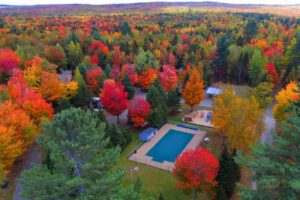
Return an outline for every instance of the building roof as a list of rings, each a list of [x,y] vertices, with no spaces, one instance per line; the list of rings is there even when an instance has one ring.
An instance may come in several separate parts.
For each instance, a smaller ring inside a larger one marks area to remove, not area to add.
[[[140,132],[139,139],[142,141],[147,141],[153,137],[154,133],[158,130],[155,128],[150,127],[150,128],[145,129],[141,134]],[[149,138],[150,136],[151,138]]]
[[[220,95],[222,91],[221,89],[213,87],[208,87],[207,91],[206,89],[206,94],[216,95]]]

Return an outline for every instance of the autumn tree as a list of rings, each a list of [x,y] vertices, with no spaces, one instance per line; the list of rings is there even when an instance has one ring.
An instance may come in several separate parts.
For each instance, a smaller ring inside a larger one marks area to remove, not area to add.
[[[272,83],[273,83],[274,86],[277,86],[280,82],[280,78],[278,73],[276,69],[274,64],[270,63],[267,63],[266,66],[266,70],[267,74],[270,78]]]
[[[182,153],[177,159],[175,163],[175,166],[173,170],[173,174],[178,181],[176,186],[182,190],[190,192],[194,191],[194,200],[198,200],[198,192],[209,192],[213,197],[213,189],[217,184],[215,178],[218,172],[219,168],[219,163],[216,157],[210,152],[202,147],[200,147],[195,150],[188,150]]]
[[[171,90],[176,88],[177,83],[178,79],[177,74],[175,67],[167,65],[164,65],[163,67],[163,71],[159,73],[159,78],[163,87],[167,93],[168,92]]]
[[[65,53],[62,47],[59,44],[55,46],[50,46],[46,48],[44,52],[45,56],[47,59],[49,61],[63,67],[65,65],[66,59]]]
[[[105,110],[107,111],[118,118],[118,123],[120,122],[119,115],[125,111],[127,109],[128,105],[128,101],[127,99],[128,95],[123,85],[119,82],[116,83],[113,79],[108,79],[104,81],[104,85],[103,88],[100,93],[100,97],[101,101],[104,106]]]
[[[290,82],[285,88],[278,92],[278,93],[275,97],[277,103],[274,107],[273,111],[274,117],[277,121],[280,121],[284,119],[286,110],[293,101],[295,101],[294,102],[298,100],[300,95],[295,91],[299,90],[299,87],[296,82]]]
[[[86,82],[88,87],[92,93],[97,93],[100,87],[100,82],[102,73],[102,69],[99,67],[94,67],[96,68],[87,71],[86,74]]]
[[[128,110],[128,112],[131,122],[133,122],[134,126],[137,127],[142,127],[146,125],[146,120],[148,116],[150,113],[151,109],[150,105],[146,100],[142,98],[137,97],[133,99],[133,100],[130,104]]]
[[[221,133],[227,138],[229,150],[233,150],[237,149],[245,152],[249,152],[249,147],[256,142],[259,138],[264,129],[263,116],[263,112],[260,108],[259,104],[255,98],[246,99],[240,98],[235,96],[232,88],[226,88],[222,93],[222,94],[214,98],[214,109],[213,107],[211,122],[214,126],[217,132]]]
[[[183,89],[183,99],[184,99],[186,104],[188,104],[191,108],[192,112],[194,106],[199,104],[205,97],[204,92],[204,85],[200,78],[200,74],[197,69],[195,69],[195,68],[191,71],[190,76]]]
[[[138,75],[135,69],[135,66],[132,64],[125,64],[122,66],[121,73],[121,79],[125,79],[124,78],[126,75],[129,76],[130,81],[132,85],[136,85],[138,82]]]
[[[16,69],[13,71],[9,81],[8,82],[8,91],[10,96],[12,100],[22,107],[27,114],[33,119],[36,124],[40,124],[42,121],[50,119],[53,117],[53,110],[52,105],[46,102],[43,98],[41,94],[35,91],[27,86],[23,75],[21,71]]]
[[[21,155],[22,151],[22,141],[20,140],[16,140],[16,136],[15,131],[13,127],[7,127],[0,125],[0,183],[2,183],[6,180],[8,173],[17,157]]]
[[[66,50],[67,62],[69,66],[73,69],[80,63],[83,58],[83,53],[81,47],[79,43],[74,43],[72,40],[68,45]]]
[[[146,70],[146,69],[150,67],[158,69],[156,68],[159,66],[159,62],[155,57],[149,50],[145,51],[141,48],[140,48],[137,55],[134,60],[134,64],[138,73],[140,73]]]
[[[141,73],[138,78],[139,80],[139,85],[140,85],[142,89],[147,90],[151,87],[152,83],[154,82],[157,77],[157,71],[151,67],[146,70],[142,72]]]
[[[258,86],[253,89],[253,95],[260,105],[260,107],[264,109],[271,103],[273,98],[272,97],[272,84],[267,82],[263,82],[258,85]]]
[[[132,186],[124,188],[120,185],[123,174],[122,170],[113,170],[120,153],[120,148],[108,148],[109,138],[105,138],[105,124],[98,121],[96,116],[90,111],[86,111],[76,108],[71,108],[56,115],[53,121],[44,124],[43,129],[45,134],[38,139],[38,143],[49,153],[49,161],[52,165],[47,164],[37,165],[30,169],[23,172],[20,179],[22,186],[22,195],[29,199],[47,199],[51,198],[60,199],[73,199],[77,200],[82,199],[118,199],[139,200],[138,189]]]
[[[15,52],[8,48],[4,49],[0,49],[0,73],[5,73],[15,68],[18,68],[20,64],[21,60],[20,58]]]

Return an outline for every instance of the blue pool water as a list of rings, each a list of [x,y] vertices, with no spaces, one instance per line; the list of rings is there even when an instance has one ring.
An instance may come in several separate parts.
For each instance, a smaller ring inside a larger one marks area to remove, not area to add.
[[[152,157],[152,160],[161,163],[165,161],[174,162],[179,155],[194,136],[194,134],[192,134],[172,129],[170,129],[152,148],[148,151],[146,155]]]

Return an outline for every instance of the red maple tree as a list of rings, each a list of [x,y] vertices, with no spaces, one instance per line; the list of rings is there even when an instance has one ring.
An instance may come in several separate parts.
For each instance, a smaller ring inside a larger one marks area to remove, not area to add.
[[[7,85],[8,85],[8,90],[9,94],[13,101],[20,105],[28,115],[32,118],[35,123],[40,124],[43,120],[48,119],[52,119],[54,111],[52,105],[49,103],[47,103],[40,93],[38,93],[32,89],[27,86],[23,76],[22,71],[18,69],[14,69],[12,72],[12,76],[10,78]]]
[[[127,109],[128,105],[128,94],[125,90],[124,86],[119,82],[116,83],[113,79],[108,79],[104,81],[104,85],[102,90],[100,94],[100,98],[105,110],[118,118],[118,123],[120,122],[119,117],[119,115],[125,111]]]
[[[219,167],[219,163],[217,158],[210,152],[202,147],[197,148],[199,149],[193,150],[188,150],[182,153],[177,159],[173,171],[173,175],[177,178],[178,182],[176,186],[181,189],[187,191],[194,191],[196,198],[198,191],[205,191],[210,193],[212,188],[217,185],[215,178],[218,172]]]
[[[10,48],[6,48],[4,49],[0,49],[0,74],[1,72],[3,73],[7,72],[15,68],[19,67],[19,65],[21,61],[20,57],[12,50]]]
[[[280,78],[278,73],[275,67],[275,65],[271,63],[267,63],[266,66],[267,74],[271,76],[272,77],[272,81],[274,85],[278,85],[280,82]]]
[[[103,71],[102,70],[100,67],[96,67],[96,68],[90,70],[86,72],[86,79],[87,85],[90,91],[94,93],[99,92],[97,91],[99,88],[99,84],[101,77]]]
[[[178,79],[178,78],[175,67],[173,66],[168,65],[164,65],[163,67],[163,71],[159,74],[160,81],[165,91],[168,92],[172,89],[176,88],[177,83]]]
[[[136,97],[130,104],[128,111],[130,118],[133,123],[134,126],[137,127],[141,127],[145,126],[146,122],[146,119],[150,113],[151,110],[150,105],[145,99],[138,97]]]

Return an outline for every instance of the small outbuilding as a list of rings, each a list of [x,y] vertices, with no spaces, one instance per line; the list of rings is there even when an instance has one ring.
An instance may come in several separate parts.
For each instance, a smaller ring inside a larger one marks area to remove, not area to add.
[[[206,91],[206,94],[211,97],[214,96],[220,95],[222,91],[220,88],[212,87],[208,87]]]
[[[150,127],[150,128],[145,129],[141,134],[140,132],[139,138],[142,142],[146,142],[149,141],[154,137],[158,130],[155,128]]]

